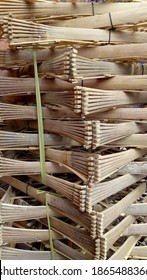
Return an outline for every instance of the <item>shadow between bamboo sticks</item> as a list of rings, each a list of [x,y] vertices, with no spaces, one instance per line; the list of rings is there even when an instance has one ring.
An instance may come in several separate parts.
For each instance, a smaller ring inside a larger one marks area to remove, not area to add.
[[[49,207],[55,211],[62,214],[77,223],[84,227],[85,229],[89,231],[93,239],[94,238],[96,237],[96,216],[94,212],[90,215],[87,213],[83,212],[81,216],[81,211],[73,204],[69,201],[65,199],[52,195],[48,195],[48,201]],[[46,194],[45,192],[40,194],[37,193],[37,189],[13,177],[2,177],[1,180],[7,183],[17,189],[27,194],[41,202],[43,204],[45,204],[46,200]],[[80,221],[79,219],[80,216]]]
[[[64,151],[52,149],[47,148],[45,152],[46,158],[54,162],[63,164],[63,166],[67,167],[67,170],[69,168],[80,177],[83,181],[88,183],[88,184],[100,182],[114,173],[131,161],[135,160],[136,159],[142,155],[146,155],[146,149],[139,150],[135,149],[130,149],[130,150],[103,156],[101,155],[86,152],[84,153],[73,151]]]
[[[104,230],[119,216],[123,213],[124,213],[127,208],[134,202],[138,200],[145,191],[146,189],[146,184],[144,183],[140,184],[140,185],[118,202],[112,206],[105,210],[100,213],[97,213],[98,231],[98,236],[102,236],[104,234]]]
[[[107,257],[107,253],[108,251],[111,247],[119,238],[125,231],[136,219],[136,217],[130,215],[126,217],[121,221],[121,222],[106,233],[101,238],[101,259],[106,259]]]
[[[121,248],[118,248],[116,252],[108,259],[110,260],[122,260],[126,259],[124,260],[128,259],[129,256],[132,250],[138,241],[141,237],[142,236],[131,236],[123,243],[125,244],[121,244],[123,245],[119,247]]]
[[[50,251],[38,251],[24,250],[12,248],[10,247],[2,246],[0,249],[0,259],[3,260],[37,260],[51,260],[51,258]],[[61,255],[63,254],[58,253],[55,252],[55,256],[56,260],[63,260],[68,259],[65,257]]]
[[[91,59],[102,59],[107,60],[111,59],[111,61],[124,61],[131,62],[136,61],[134,62],[146,61],[146,53],[147,43],[142,43],[144,44],[114,45],[109,45],[87,48],[88,47],[83,47],[78,49],[78,54],[81,56]],[[14,51],[7,49],[6,45],[4,50],[3,51],[1,47],[0,54],[0,67],[6,69],[13,68],[14,66],[17,67],[27,66],[32,65],[32,51],[28,50],[20,50]],[[54,58],[69,50],[69,48],[65,48],[59,49],[57,48],[53,50],[52,49],[44,50],[37,50],[37,55],[38,63],[40,63]],[[4,45],[4,40],[0,39],[0,46],[3,42]]]
[[[93,45],[96,44],[109,44],[109,43],[113,44],[136,43],[146,43],[146,32],[116,31],[112,31],[98,29],[74,28],[62,27],[58,27],[48,26],[27,21],[15,19],[11,17],[5,17],[3,26],[4,38],[8,38],[10,41],[10,47],[18,47],[25,48],[27,47],[32,48],[32,43],[34,48],[49,46],[53,46],[57,43],[61,46],[65,46],[65,44],[70,44],[70,45],[74,44],[81,45],[85,43]],[[110,31],[112,36],[110,38]]]

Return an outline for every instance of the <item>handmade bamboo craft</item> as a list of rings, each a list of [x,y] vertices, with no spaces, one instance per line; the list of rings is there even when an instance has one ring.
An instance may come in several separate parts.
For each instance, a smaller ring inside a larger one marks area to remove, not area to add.
[[[5,15],[8,15],[10,11],[12,11],[15,17],[23,19],[29,19],[31,18],[41,22],[43,21],[48,22],[49,18],[62,18],[61,14],[65,17],[80,16],[89,16],[93,14],[92,7],[91,3],[83,3],[76,1],[76,6],[69,2],[58,2],[50,1],[50,3],[47,2],[49,1],[35,1],[31,0],[26,1],[26,4],[24,0],[10,1],[7,0],[2,2],[0,6],[1,12],[1,18],[2,20]],[[137,8],[141,7],[145,9],[146,7],[146,3],[132,3],[134,4],[127,2],[129,3],[109,3],[106,5],[101,4],[103,3],[95,3],[94,8],[95,15],[96,14],[103,14],[108,12],[119,11],[128,9],[132,9],[132,7]],[[29,5],[29,10],[28,7],[29,2],[34,2],[33,5]],[[40,12],[40,8],[41,10],[41,15]]]
[[[143,150],[131,149],[127,151],[102,156],[102,155],[87,153],[78,152],[72,151],[71,152],[67,151],[63,151],[51,149],[46,149],[46,157],[51,161],[62,164],[71,170],[80,177],[83,181],[87,181],[91,184],[92,183],[100,182],[114,173],[119,169],[124,166],[128,163],[145,154],[146,154],[146,149]]]
[[[134,258],[137,257],[135,258],[141,259],[145,259],[147,256],[147,246],[134,246],[136,247],[132,248],[132,252],[131,250],[130,255],[131,256]]]
[[[143,44],[109,45],[94,47],[90,48],[83,47],[78,49],[78,55],[86,58],[93,59],[99,59],[115,61],[136,62],[142,61],[146,61],[146,52],[147,44],[143,42]],[[18,50],[14,52],[13,51],[5,48],[5,50],[1,49],[0,50],[0,67],[6,69],[18,67],[25,67],[33,64],[32,51],[28,50]],[[69,51],[69,48],[57,48],[53,50],[49,49],[37,50],[37,59],[38,63],[44,62],[48,60],[48,61],[59,56],[65,52]],[[0,47],[2,43],[6,44],[4,40],[0,40]]]
[[[127,259],[132,251],[132,249],[136,244],[140,238],[140,236],[133,236],[129,237],[121,247],[108,259],[111,260],[122,260]]]
[[[146,241],[147,229],[147,209],[146,184],[147,166],[146,162],[147,146],[146,141],[147,121],[147,38],[146,34],[147,28],[146,1],[115,3],[108,1],[104,3],[79,0],[56,2],[44,0],[5,0],[0,2],[0,148],[1,152],[0,161],[0,259],[5,260],[17,259],[26,260],[39,259],[48,260],[102,260],[147,259]]]
[[[147,203],[136,203],[131,205],[126,209],[125,213],[128,215],[132,215],[139,216],[141,215],[142,216],[146,216],[147,210]]]
[[[76,28],[60,27],[48,26],[27,21],[15,19],[11,17],[5,17],[3,27],[4,38],[9,38],[11,47],[23,47],[27,48],[27,47],[31,48],[32,45],[37,48],[56,45],[57,42],[60,46],[76,44],[79,45],[89,44],[93,45],[93,42],[101,44],[114,44],[137,43],[146,43],[146,36],[145,32],[141,32],[123,31],[122,32],[116,31],[96,29]],[[19,39],[18,34],[22,33]]]
[[[43,62],[38,68],[39,73],[48,77],[55,77],[75,83],[76,82],[80,79],[90,78],[97,77],[105,77],[113,75],[138,75],[143,74],[144,76],[147,72],[146,68],[146,64],[141,65],[136,63],[137,64],[132,64],[124,63],[126,64],[119,63],[100,61],[91,60],[87,58],[78,55],[77,50],[75,49],[71,49],[70,51],[66,52],[59,56],[55,58],[49,60],[49,62]],[[29,73],[29,69],[28,67],[28,71]],[[27,69],[26,72],[27,74]]]
[[[50,251],[36,251],[26,250],[16,249],[4,246],[0,248],[0,259],[3,260],[37,260],[51,260],[51,255]],[[55,253],[55,259],[58,260],[64,260],[67,258],[58,253]]]
[[[42,203],[45,204],[47,199],[48,204],[52,209],[52,207],[59,213],[61,213],[77,223],[78,222],[85,228],[89,231],[91,236],[94,238],[96,237],[96,214],[92,212],[92,215],[86,214],[88,213],[83,213],[81,218],[79,222],[79,215],[81,215],[81,213],[77,207],[69,202],[68,200],[62,199],[56,196],[50,195],[49,194],[46,198],[46,192],[41,193],[37,193],[36,188],[32,187],[32,186],[17,179],[12,177],[2,177],[2,180],[6,183],[10,184],[11,185],[17,189],[29,195],[35,199],[36,199]]]
[[[141,223],[137,224],[134,224],[130,225],[126,231],[125,230],[124,235],[130,236],[131,235],[136,235],[134,236],[139,235],[146,236],[147,234],[147,225],[146,223],[142,224]]]
[[[123,219],[121,222],[106,233],[105,233],[101,239],[101,259],[106,259],[107,257],[107,252],[116,241],[125,231],[135,220],[136,218],[130,215]]]
[[[92,188],[87,189],[86,200],[86,208],[87,212],[91,212],[93,206],[102,201],[110,196],[120,192],[126,188],[132,185],[143,178],[143,176],[126,174],[126,175],[121,176],[116,178],[112,180],[108,180],[108,181],[97,184]],[[98,216],[102,217],[101,212],[100,215]]]
[[[0,157],[0,172],[1,176],[21,175],[28,175],[39,174],[40,172],[40,162],[33,162],[33,166],[32,167],[32,162],[22,161]],[[67,169],[63,168],[58,165],[47,162],[46,165],[46,171],[50,173],[63,173],[67,171]]]
[[[99,236],[102,236],[105,228],[107,228],[120,214],[124,212],[126,208],[139,198],[145,191],[146,186],[145,184],[141,184],[140,186],[130,193],[125,197],[117,203],[111,207],[105,210],[100,213],[98,213],[98,221],[99,227],[98,225],[99,231]]]
[[[118,29],[121,27],[121,29],[129,29],[136,27],[142,27],[141,23],[144,23],[143,27],[146,27],[146,23],[147,19],[144,7],[138,8],[133,9],[133,6],[131,10],[132,14],[128,9],[124,14],[124,10],[120,11],[105,13],[101,15],[95,15],[92,17],[84,17],[84,21],[83,18],[68,19],[64,21],[56,21],[58,22],[54,25],[67,27],[90,28],[98,28],[109,29],[113,27],[113,28]]]

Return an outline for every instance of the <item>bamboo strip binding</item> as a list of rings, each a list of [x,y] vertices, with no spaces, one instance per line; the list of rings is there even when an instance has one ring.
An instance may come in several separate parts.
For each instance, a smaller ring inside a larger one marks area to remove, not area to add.
[[[113,44],[136,43],[146,43],[146,36],[145,32],[135,32],[123,31],[123,37],[121,32],[111,31],[111,41],[110,38],[110,31],[107,30],[79,28],[57,27],[42,25],[44,24],[39,24],[23,20],[15,19],[11,17],[5,17],[3,26],[4,38],[9,38],[11,47],[32,48],[38,48],[48,46],[55,46],[57,42],[59,44],[62,46],[75,44],[80,45],[89,44],[93,45],[94,44],[109,44],[109,43]]]
[[[79,176],[84,182],[88,182],[90,184],[100,182],[114,173],[131,161],[132,161],[141,156],[142,155],[146,154],[146,149],[143,150],[131,149],[127,151],[102,156],[102,155],[95,154],[89,153],[84,153],[72,151],[70,152],[51,149],[46,149],[45,153],[47,158],[52,161],[57,163],[61,163],[62,164],[71,170]]]

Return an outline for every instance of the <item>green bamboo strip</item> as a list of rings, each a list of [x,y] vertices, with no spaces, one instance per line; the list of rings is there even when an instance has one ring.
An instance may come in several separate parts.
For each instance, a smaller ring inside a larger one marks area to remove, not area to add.
[[[37,58],[36,51],[33,52],[34,58],[34,71],[35,77],[36,95],[37,111],[38,121],[38,125],[39,143],[39,147],[40,159],[40,163],[41,173],[42,183],[45,184],[45,172],[46,174],[45,165],[45,151],[44,136],[43,123],[42,108],[41,104],[40,87],[38,74],[37,63]]]
[[[54,260],[55,260],[55,253],[53,243],[52,234],[50,220],[49,208],[48,203],[48,194],[46,194],[46,209],[47,217],[48,227],[49,239],[51,251],[51,259]]]

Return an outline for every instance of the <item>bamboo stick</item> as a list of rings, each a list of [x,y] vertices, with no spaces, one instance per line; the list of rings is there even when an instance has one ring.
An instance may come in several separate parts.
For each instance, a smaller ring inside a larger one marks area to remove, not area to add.
[[[103,59],[107,60],[111,59],[111,61],[122,61],[135,62],[146,61],[146,57],[147,53],[146,51],[147,47],[147,43],[143,43],[145,44],[113,45],[108,45],[88,48],[86,47],[79,48],[78,51],[79,56],[82,56],[91,59]],[[5,41],[1,39],[0,42],[0,67],[3,68],[12,68],[17,67],[28,66],[33,64],[32,54],[32,50],[19,50],[15,51],[7,49],[8,48],[6,43],[4,43]],[[64,52],[70,51],[69,50],[69,48],[57,48],[53,49],[49,49],[37,50],[37,59],[38,63],[40,63],[54,58],[60,55]],[[3,43],[4,47],[2,49],[2,45]]]
[[[46,132],[55,133],[68,137],[81,144],[87,149],[90,148],[94,149],[100,146],[110,142],[114,140],[115,139],[124,137],[129,134],[145,131],[146,131],[146,124],[136,123],[131,122],[125,123],[112,124],[96,121],[70,121],[50,120],[46,120],[48,119],[44,120],[44,128]],[[35,123],[30,121],[29,126],[32,128],[37,128]]]
[[[135,246],[130,253],[130,256],[133,257],[137,256],[138,258],[141,257],[145,257],[146,259],[147,255],[147,246]]]
[[[9,247],[4,246],[0,248],[0,259],[3,260],[37,260],[51,260],[51,256],[50,251],[37,251],[25,250],[17,249]],[[63,260],[67,259],[59,253],[58,253],[55,252],[55,256],[56,260]]]
[[[97,83],[95,80],[89,81],[84,81],[84,82],[83,86],[86,87],[88,86],[89,87],[101,89],[106,90],[146,90],[147,83],[146,82],[146,75],[138,75],[137,77],[132,75],[128,76],[118,76],[120,75],[113,77],[105,79],[101,79],[97,80]]]
[[[133,75],[131,76],[117,76],[109,78],[103,79],[99,79],[85,80],[82,82],[78,82],[77,86],[95,89],[109,90],[113,90],[117,91],[118,90],[129,91],[133,92],[135,90],[142,90],[146,91],[147,85],[147,75],[137,75],[137,77]],[[34,94],[35,92],[34,82],[34,78],[20,78],[0,77],[0,88],[1,96],[10,95],[16,95],[14,94],[21,95],[25,94],[24,95],[32,93]],[[41,93],[71,91],[73,91],[75,85],[71,83],[57,79],[50,79],[50,80],[43,78],[39,79],[40,85]]]
[[[51,218],[51,227],[56,231],[62,234],[72,241],[76,244],[94,257],[98,253],[99,249],[97,245],[97,241],[92,239],[89,234],[85,229],[79,228],[76,227],[68,224],[56,218]]]
[[[39,0],[34,2],[33,5],[29,5],[29,10],[27,3],[26,3],[22,0],[16,2],[10,1],[7,0],[2,2],[0,7],[2,12],[2,15],[7,12],[7,15],[10,10],[14,10],[15,14],[13,15],[16,16],[16,15],[21,18],[26,18],[27,16],[28,20],[32,15],[32,18],[39,17],[41,16],[40,9],[42,12],[42,17],[56,15],[56,16],[65,15],[72,15],[77,16],[92,15],[92,7],[91,3],[85,2],[83,3],[76,1],[76,5],[70,2],[66,2],[42,1]],[[104,13],[128,9],[144,7],[145,10],[146,6],[146,3],[139,3],[133,2],[135,3],[131,3],[127,2],[129,3],[95,3],[94,7],[95,11],[95,14],[102,14]]]
[[[133,224],[128,227],[123,234],[125,236],[136,235],[134,236],[138,235],[145,236],[147,235],[147,223],[142,224],[140,223],[138,224]]]
[[[147,108],[115,108],[117,109],[113,109],[106,112],[102,112],[89,115],[87,118],[88,119],[90,118],[100,120],[106,119],[113,120],[134,120],[138,121],[142,120],[146,120],[147,112]]]
[[[97,248],[95,248],[95,241],[91,239],[89,235],[82,229],[79,229],[74,226],[69,225],[59,220],[54,218],[53,220],[51,217],[52,236],[53,240],[62,238],[59,232],[65,236],[83,249],[84,249],[91,254],[94,255]],[[0,245],[8,244],[12,242],[20,243],[25,242],[38,242],[42,241],[50,239],[49,238],[48,233],[48,229],[41,230],[35,229],[16,228],[3,226],[0,226],[1,236]],[[57,231],[58,233],[55,232]]]
[[[89,184],[93,183],[100,182],[114,173],[131,161],[132,161],[141,156],[146,154],[146,149],[143,150],[131,149],[127,151],[102,156],[102,155],[88,153],[84,153],[72,151],[70,152],[51,149],[47,148],[45,152],[46,158],[47,158],[51,161],[58,163],[60,163],[64,166],[68,168],[78,175],[84,182],[89,182]]]
[[[120,63],[108,62],[91,60],[85,57],[79,56],[77,52],[77,50],[72,48],[72,49],[54,58],[53,58],[46,62],[43,62],[38,68],[40,75],[45,75],[48,77],[55,77],[74,83],[78,81],[78,79],[83,79],[93,77],[105,76],[110,75],[141,75],[141,74],[145,75],[147,72],[146,68],[146,64],[141,65],[136,63],[132,64],[124,63],[125,64]],[[23,74],[26,74],[30,72],[30,68],[29,67],[23,70],[22,71]],[[20,68],[20,72],[21,74],[21,69]]]
[[[110,260],[123,260],[128,258],[133,248],[136,244],[140,238],[140,236],[130,236],[122,245],[109,259]]]
[[[38,134],[28,133],[11,132],[9,131],[0,130],[0,149],[3,150],[14,150],[14,147],[16,151],[17,150],[38,149],[39,144],[38,143]],[[56,147],[67,146],[76,146],[80,145],[75,141],[72,141],[69,139],[65,137],[54,135],[56,134],[44,134],[45,140],[45,145],[48,146]]]
[[[0,173],[2,176],[17,175],[27,175],[40,174],[40,162],[35,161],[33,162],[16,160],[8,158],[0,157]],[[46,172],[51,173],[63,173],[68,172],[67,169],[64,168],[59,166],[60,165],[53,164],[49,162],[46,162]]]
[[[23,243],[30,242],[38,242],[46,240],[48,240],[48,230],[42,230],[36,229],[38,230],[29,229],[17,228],[2,226],[0,226],[1,237],[0,242],[0,246],[2,246],[2,245],[14,242],[16,243],[20,243],[25,242]],[[52,238],[55,239],[59,238],[60,235],[54,232],[52,232]]]
[[[142,216],[146,216],[147,214],[147,203],[143,202],[144,203],[136,203],[131,205],[125,210],[125,214],[128,215]]]
[[[101,15],[95,15],[91,17],[89,16],[85,17],[84,20],[81,18],[69,19],[55,22],[56,27],[57,26],[71,27],[84,28],[100,28],[107,29],[112,28],[112,26],[116,29],[120,27],[120,25],[123,29],[123,26],[128,25],[129,27],[135,25],[136,27],[138,23],[142,23],[145,22],[146,24],[147,19],[144,7],[139,8],[135,8],[134,10],[133,6],[130,12],[130,10],[123,11],[125,10],[120,11],[105,13]]]
[[[46,17],[46,21],[52,16],[62,16],[60,15],[69,16],[82,16],[91,15],[93,14],[92,7],[91,3],[81,3],[76,1],[76,5],[72,5],[74,4],[69,2],[63,3],[65,2],[43,1],[35,1],[32,6],[29,3],[27,4],[23,1],[3,1],[0,6],[1,14],[1,19],[2,19],[4,15],[8,15],[10,10],[12,11],[15,17],[24,19],[31,19],[29,18],[35,19],[36,17],[37,21],[38,21]],[[109,12],[125,10],[127,9],[138,8],[142,7],[142,8],[146,9],[146,3],[106,3],[108,4],[102,3],[96,3],[95,2],[94,7],[95,14],[101,14]],[[40,10],[42,11],[41,16],[40,14]],[[28,8],[28,4],[29,6],[29,10]]]
[[[132,174],[142,174],[146,175],[147,173],[147,163],[142,161],[143,162],[138,161],[140,162],[134,162],[130,163],[118,171],[119,173],[120,174],[124,174],[126,173],[129,174],[127,173]]]
[[[127,195],[122,199],[112,206],[105,210],[100,213],[97,213],[98,217],[98,227],[99,231],[98,234],[99,237],[103,235],[105,229],[115,220],[122,214],[133,202],[137,201],[145,191],[146,189],[146,184],[144,183],[142,183],[134,190]]]
[[[123,146],[128,147],[132,147],[143,148],[147,147],[147,135],[145,134],[133,134],[133,135],[126,137],[120,140],[115,141],[108,145],[115,147],[118,146],[118,147]]]
[[[81,185],[74,182],[70,182],[66,180],[52,176],[46,174],[46,178],[45,176],[46,182],[46,186],[47,186],[55,190],[59,193],[63,195],[70,201],[74,204],[83,212],[85,211],[85,206],[86,190],[87,186]],[[37,175],[33,175],[32,178],[39,182],[41,182],[41,177]]]
[[[145,43],[141,44],[132,44],[114,45],[110,45],[98,46],[90,48],[83,47],[78,49],[78,53],[81,57],[82,56],[92,59],[101,59],[115,61],[126,61],[131,62],[135,61],[138,62],[142,61],[146,61],[146,57],[147,53],[146,50],[147,44]],[[56,53],[60,52],[56,49],[55,52]]]
[[[143,179],[143,176],[139,175],[134,175],[126,174],[124,175],[111,180],[97,184],[92,188],[88,188],[87,190],[86,199],[86,211],[89,213],[91,213],[93,206],[99,203],[105,199],[106,199],[112,195],[113,195],[120,192],[130,186]],[[101,213],[99,215],[101,218]]]
[[[57,252],[58,253],[62,254],[62,257],[63,255],[66,259],[75,260],[81,260],[90,259],[91,256],[88,256],[88,253],[86,257],[85,258],[84,254],[73,248],[69,246],[58,240],[54,240],[53,243],[54,247]]]
[[[124,105],[138,104],[142,104],[146,99],[146,91],[130,91],[126,92],[114,90],[105,90],[95,89],[83,87],[76,86],[74,89],[74,95],[75,101],[74,112],[76,113],[80,113],[85,116],[86,115],[92,114],[92,116],[96,116],[94,114],[96,113],[105,111],[114,107],[121,107]]]
[[[4,194],[0,201],[3,203],[10,203],[12,198],[16,195],[15,191],[10,185],[7,190]]]
[[[146,36],[145,32],[117,31],[110,31],[98,29],[74,28],[63,27],[59,27],[47,26],[42,24],[38,24],[22,20],[15,19],[7,16],[4,20],[3,28],[4,34],[4,38],[8,38],[10,41],[10,47],[21,47],[38,48],[48,46],[52,46],[56,45],[56,42],[62,46],[65,46],[66,43],[71,45],[74,44],[81,45],[85,43],[88,44],[94,44],[93,42],[101,44],[115,44],[138,43],[146,43]]]
[[[136,218],[132,216],[128,216],[125,218],[118,224],[106,233],[105,233],[101,239],[101,259],[106,259],[108,250],[111,248],[111,247],[116,241],[125,231],[136,219]]]
[[[56,197],[52,195],[48,195],[47,199],[49,206],[59,213],[63,214],[64,215],[75,222],[78,223],[88,230],[93,238],[97,237],[96,236],[96,217],[95,213],[92,213],[92,215],[90,215],[86,213],[82,213],[82,215],[81,216],[81,212],[73,203],[72,205],[69,201],[62,198]],[[32,187],[32,186],[17,179],[12,177],[2,177],[1,180],[7,183],[17,189],[25,193],[44,204],[46,203],[46,194],[45,192],[40,194],[37,193],[36,188]],[[79,221],[79,217],[80,215],[80,219]]]
[[[36,219],[45,218],[46,216],[46,207],[44,206],[27,206],[17,205],[13,204],[13,205],[5,203],[0,203],[0,210],[1,208],[0,215],[0,222],[3,223],[9,222],[10,220],[13,221],[23,221],[31,219]],[[50,209],[50,215],[52,216],[54,212]]]

